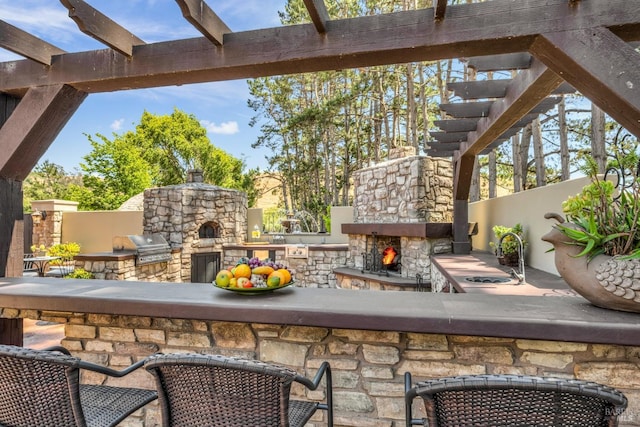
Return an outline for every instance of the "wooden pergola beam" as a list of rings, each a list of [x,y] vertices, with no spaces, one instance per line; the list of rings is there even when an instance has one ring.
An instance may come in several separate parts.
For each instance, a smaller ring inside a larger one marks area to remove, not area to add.
[[[60,0],[63,5],[69,10],[69,15],[76,23],[81,31],[129,58],[133,56],[133,45],[144,45],[145,42],[88,4],[81,0]]]
[[[32,60],[47,66],[51,65],[51,56],[65,53],[65,51],[30,34],[10,24],[0,20],[0,47],[4,48],[24,57]]]
[[[229,28],[207,4],[204,0],[175,0],[180,8],[185,19],[189,22],[208,39],[217,46],[222,46],[223,42],[224,34],[232,32]]]
[[[447,0],[437,0],[437,2],[434,9],[434,19],[438,21],[443,20],[446,12],[447,3]]]
[[[306,8],[315,27],[318,33],[323,34],[327,32],[326,24],[330,19],[325,5],[324,0],[303,0]]]
[[[459,157],[457,162],[456,179],[454,184],[456,200],[467,200],[469,195],[470,183],[472,177],[473,167],[476,156],[535,107],[563,82],[562,78],[554,72],[548,69],[542,62],[534,60],[530,69],[522,71],[515,77],[507,89],[505,97],[493,103],[490,108],[488,116],[479,120],[476,131],[469,132],[467,143],[462,145]]]
[[[8,117],[0,129],[0,179],[23,181],[41,158],[60,131],[83,101],[88,95],[66,85],[51,85],[31,88]]]
[[[512,0],[496,0],[489,2],[449,6],[446,20],[435,22],[431,19],[433,11],[428,9],[331,21],[331,30],[320,38],[311,24],[233,33],[225,35],[224,51],[220,51],[205,38],[200,38],[163,42],[136,47],[135,62],[103,50],[64,54],[57,57],[48,71],[28,61],[14,61],[0,64],[0,92],[23,94],[26,89],[37,84],[70,84],[79,90],[91,93],[130,89],[269,76],[458,57],[527,51],[539,34],[593,25],[613,27],[627,38],[640,38],[640,8],[630,8],[627,0],[612,0],[605,2],[582,2],[579,7],[572,7],[564,0],[520,0],[514,9]]]
[[[569,83],[637,137],[640,138],[640,54],[633,47],[626,43],[606,28],[593,28],[559,32],[541,35],[531,47],[531,51],[538,59],[564,78]]]

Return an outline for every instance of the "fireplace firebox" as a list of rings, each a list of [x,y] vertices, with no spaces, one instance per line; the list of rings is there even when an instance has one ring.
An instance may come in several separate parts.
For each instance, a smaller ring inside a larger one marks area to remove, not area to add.
[[[367,237],[366,242],[366,250],[362,254],[363,259],[361,273],[374,273],[389,276],[390,272],[401,274],[401,256],[400,251],[401,246],[400,237],[392,236],[380,236],[373,231],[372,235]]]

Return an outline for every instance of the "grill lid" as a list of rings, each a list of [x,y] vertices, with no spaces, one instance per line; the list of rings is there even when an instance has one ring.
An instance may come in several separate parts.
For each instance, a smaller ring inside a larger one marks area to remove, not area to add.
[[[145,235],[137,235],[117,236],[113,237],[113,252],[124,251],[133,251],[136,255],[136,265],[140,265],[164,262],[171,260],[171,247],[161,234],[149,234]]]

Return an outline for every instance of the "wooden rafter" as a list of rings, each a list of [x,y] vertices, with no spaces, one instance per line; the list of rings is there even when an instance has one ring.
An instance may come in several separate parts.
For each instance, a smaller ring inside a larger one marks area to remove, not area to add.
[[[469,133],[465,149],[461,148],[456,171],[455,198],[459,200],[467,200],[469,193],[470,184],[474,161],[476,156],[511,127],[522,117],[527,114],[563,82],[562,78],[549,69],[541,61],[533,61],[531,68],[520,72],[510,85],[504,98],[495,102],[491,107],[488,117],[480,119],[476,130]]]
[[[66,85],[51,85],[31,88],[17,105],[0,129],[0,179],[12,179],[23,181],[40,159],[63,127],[83,101],[87,94]]]
[[[512,0],[496,0],[488,2],[450,6],[446,19],[440,22],[425,21],[433,12],[426,9],[331,21],[331,31],[320,38],[312,25],[299,25],[268,29],[231,33],[225,36],[224,52],[218,52],[207,39],[201,38],[163,42],[136,47],[136,61],[127,61],[102,50],[60,55],[51,70],[44,70],[22,60],[0,64],[0,91],[21,94],[35,84],[67,83],[80,90],[92,93],[137,88],[173,85],[256,77],[448,58],[461,55],[470,56],[527,51],[539,33],[560,31],[585,25],[612,26],[627,39],[640,39],[640,8],[630,8],[627,0],[610,0],[606,2],[589,2],[587,7],[570,8],[565,0],[521,0],[515,9]],[[472,15],[484,19],[468,19]]]
[[[303,0],[312,21],[318,33],[323,34],[327,32],[326,24],[330,19],[325,5],[324,0]]]
[[[222,46],[224,34],[231,33],[230,29],[206,3],[204,0],[176,0],[186,20],[190,23],[207,38],[213,43],[218,46]]]
[[[63,5],[69,10],[69,15],[76,23],[82,32],[94,38],[129,58],[133,55],[133,46],[146,44],[145,42],[88,4],[81,0],[60,0]]]
[[[0,21],[0,46],[17,54],[47,66],[51,65],[51,56],[65,53],[65,51],[26,32],[3,21]]]
[[[444,19],[445,14],[447,5],[447,0],[437,0],[437,2],[434,9],[434,16],[435,20],[440,20]]]
[[[611,116],[631,133],[640,139],[640,54],[631,46],[623,41],[606,28],[594,28],[588,30],[584,29],[546,34],[539,37],[530,49],[533,54]]]

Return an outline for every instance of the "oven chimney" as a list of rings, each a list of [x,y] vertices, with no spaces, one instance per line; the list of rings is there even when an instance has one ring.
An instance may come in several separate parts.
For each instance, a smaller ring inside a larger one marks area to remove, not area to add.
[[[187,183],[199,183],[204,182],[203,174],[203,170],[201,169],[191,169],[187,171]]]

